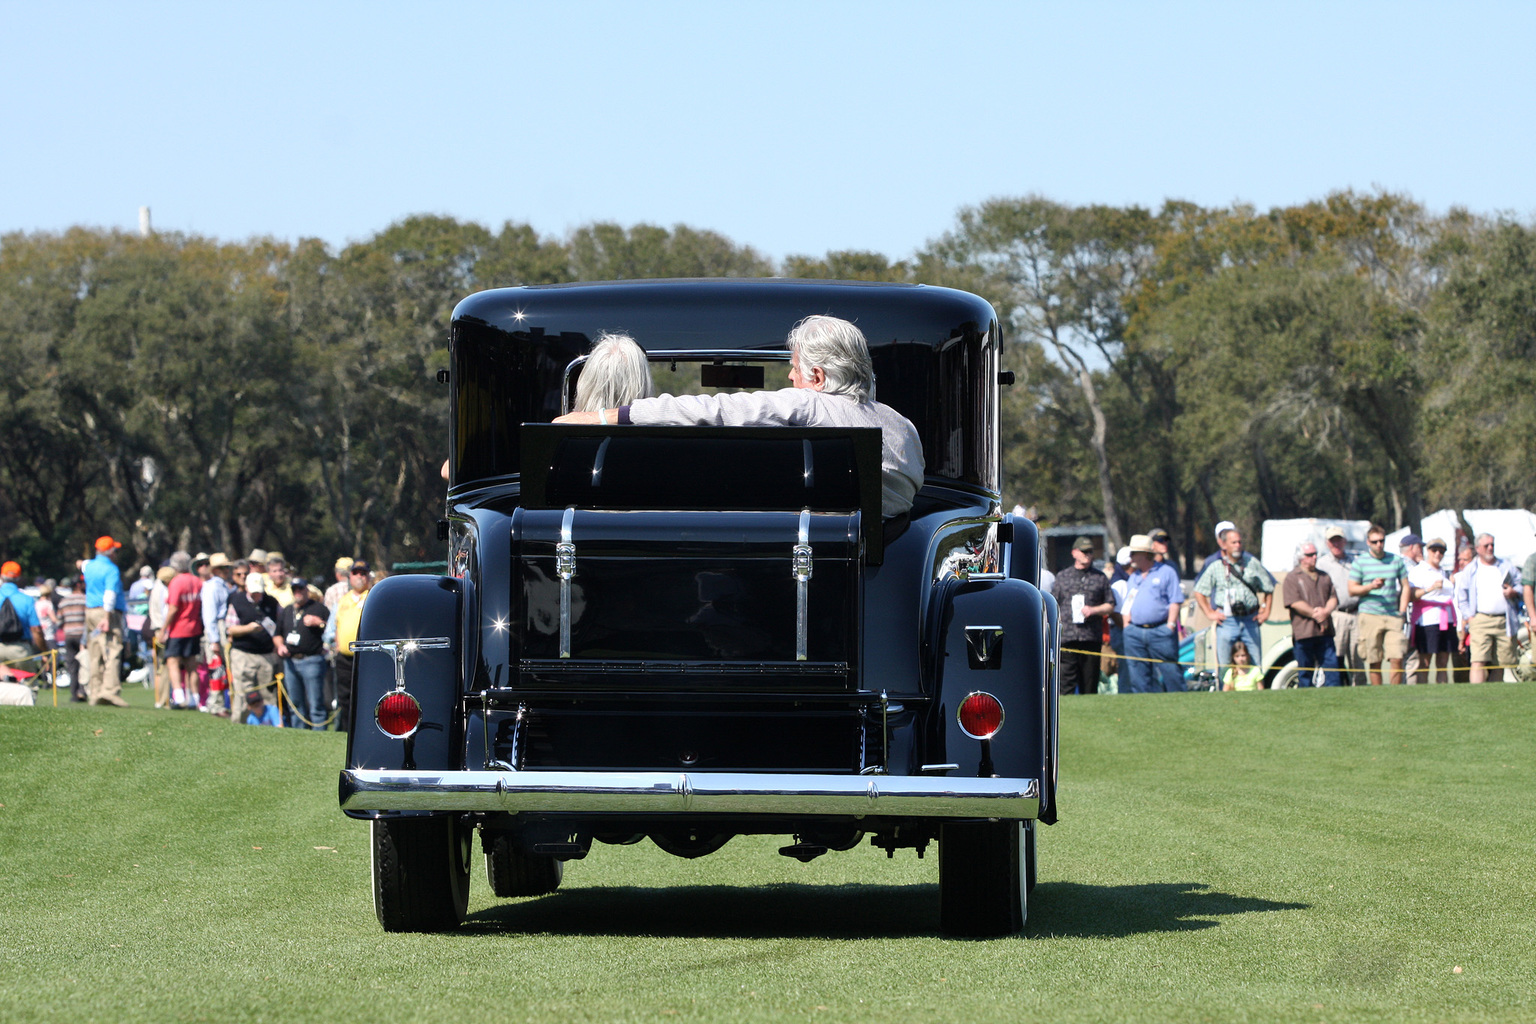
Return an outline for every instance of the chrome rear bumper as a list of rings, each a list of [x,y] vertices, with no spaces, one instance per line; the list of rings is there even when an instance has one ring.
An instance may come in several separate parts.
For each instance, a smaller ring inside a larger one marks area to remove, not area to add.
[[[422,771],[349,769],[340,774],[340,803],[344,811],[416,810],[573,813],[654,813],[1023,818],[1037,817],[1039,808],[1039,780],[890,776],[845,776],[802,774],[557,771]]]

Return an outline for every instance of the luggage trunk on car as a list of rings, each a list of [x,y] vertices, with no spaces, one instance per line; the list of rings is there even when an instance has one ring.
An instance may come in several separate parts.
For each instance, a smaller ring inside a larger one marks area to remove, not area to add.
[[[589,436],[529,429],[525,438],[523,506],[514,513],[511,581],[519,644],[515,652],[516,725],[499,720],[490,747],[519,768],[692,768],[699,770],[857,771],[865,764],[872,695],[860,691],[862,568],[867,549],[867,510],[878,520],[878,492],[878,432],[775,429],[619,428]],[[860,471],[859,458],[873,461],[874,473]]]

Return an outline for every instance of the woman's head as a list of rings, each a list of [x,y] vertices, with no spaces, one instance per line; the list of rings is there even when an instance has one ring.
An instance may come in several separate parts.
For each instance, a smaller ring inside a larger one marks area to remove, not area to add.
[[[653,387],[648,360],[643,349],[628,335],[603,333],[594,343],[578,377],[573,411],[591,412],[628,405],[638,399],[652,397]]]

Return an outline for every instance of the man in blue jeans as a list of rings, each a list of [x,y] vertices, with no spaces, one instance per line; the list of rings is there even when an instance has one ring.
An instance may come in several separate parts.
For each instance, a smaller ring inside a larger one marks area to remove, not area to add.
[[[1120,693],[1166,692],[1183,691],[1185,686],[1178,660],[1177,624],[1183,596],[1177,571],[1169,564],[1154,562],[1152,542],[1148,535],[1135,535],[1129,543],[1131,569],[1120,611],[1124,621],[1124,640],[1126,660],[1120,668]]]
[[[289,698],[294,728],[323,729],[326,718],[323,696],[323,682],[326,665],[323,653],[322,637],[329,614],[324,604],[316,599],[306,580],[299,578],[292,581],[292,603],[279,612],[279,652],[284,659],[284,687]]]
[[[1257,559],[1245,552],[1241,533],[1234,526],[1229,526],[1218,534],[1219,557],[1206,567],[1195,584],[1194,595],[1202,611],[1215,625],[1216,651],[1219,678],[1224,677],[1233,643],[1241,642],[1248,648],[1251,664],[1261,665],[1260,624],[1268,619],[1274,594],[1274,579]]]

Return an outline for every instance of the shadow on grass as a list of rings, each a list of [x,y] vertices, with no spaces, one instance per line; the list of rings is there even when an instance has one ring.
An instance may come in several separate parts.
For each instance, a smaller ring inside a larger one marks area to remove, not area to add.
[[[1211,891],[1202,883],[1154,883],[1118,886],[1096,886],[1066,882],[1040,883],[1032,895],[1029,908],[1028,933],[1034,936],[1112,938],[1142,933],[1199,930],[1218,926],[1220,917],[1245,913],[1308,909],[1310,904],[1275,901]]]
[[[566,935],[608,935],[758,938],[853,938],[937,936],[940,900],[937,885],[888,886],[857,884],[833,885],[776,884],[760,886],[602,887],[574,888],[535,899],[515,901],[472,914],[460,930],[470,933],[532,932]],[[1122,937],[1138,933],[1197,930],[1217,926],[1217,917],[1241,913],[1307,908],[1308,904],[1279,902],[1212,892],[1199,883],[1169,883],[1117,886],[1041,883],[1031,896],[1027,934],[1037,937]]]

